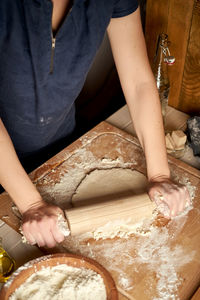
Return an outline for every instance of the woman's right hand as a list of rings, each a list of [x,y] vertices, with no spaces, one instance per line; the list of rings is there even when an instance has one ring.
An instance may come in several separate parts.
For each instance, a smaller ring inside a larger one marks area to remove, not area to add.
[[[22,230],[25,237],[28,242],[32,245],[36,244],[40,247],[46,246],[50,248],[54,247],[58,243],[62,242],[64,239],[64,234],[60,230],[58,226],[58,215],[61,214],[64,218],[63,212],[58,206],[52,205],[45,202],[40,202],[34,204],[28,209],[23,213],[22,226]]]
[[[9,135],[1,119],[0,120],[0,183],[8,193],[18,208],[23,217],[22,231],[25,237],[30,244],[37,244],[40,246],[54,247],[58,241],[58,243],[64,241],[64,236],[58,227],[58,214],[64,215],[63,214],[62,210],[56,206],[48,204],[42,200],[41,196],[20,163]]]

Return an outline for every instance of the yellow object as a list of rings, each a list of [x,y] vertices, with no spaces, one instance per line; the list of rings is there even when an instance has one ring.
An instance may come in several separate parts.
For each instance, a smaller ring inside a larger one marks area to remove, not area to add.
[[[172,131],[171,136],[175,144],[175,149],[178,150],[183,149],[185,145],[187,138],[187,137],[182,130],[175,130],[177,131]]]
[[[171,133],[167,133],[167,135],[165,137],[167,150],[170,150],[175,151],[175,145],[173,140],[170,134]]]
[[[12,259],[6,251],[2,248],[1,243],[1,239],[0,242],[0,282],[3,283],[7,281],[7,280],[13,272],[15,270],[16,264],[14,260],[15,259]]]
[[[169,133],[167,133],[165,137],[167,152],[168,153],[172,155],[177,158],[179,158],[183,156],[185,151],[185,144],[187,140],[187,137],[182,130],[176,130]]]

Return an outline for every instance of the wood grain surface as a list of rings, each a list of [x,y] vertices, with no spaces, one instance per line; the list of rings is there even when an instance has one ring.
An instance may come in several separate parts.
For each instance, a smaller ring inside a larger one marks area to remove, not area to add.
[[[200,241],[199,237],[200,227],[199,217],[200,213],[200,172],[169,155],[168,158],[172,175],[180,181],[186,180],[190,186],[196,188],[193,206],[188,212],[170,221],[158,216],[151,224],[147,224],[145,234],[133,234],[127,239],[116,238],[96,241],[92,239],[83,240],[80,236],[75,238],[69,237],[55,249],[50,251],[70,252],[90,257],[101,263],[112,275],[121,294],[128,299],[148,300],[153,299],[165,299],[163,295],[177,299],[184,300],[189,299],[200,284]],[[105,122],[103,122],[30,174],[31,178],[46,201],[59,203],[62,208],[71,207],[71,198],[83,178],[93,170],[99,168],[128,168],[146,175],[146,167],[143,153],[137,139]],[[18,218],[14,216],[10,208],[12,204],[11,200],[5,192],[0,197],[0,217],[7,216],[4,220],[17,230],[19,225]]]
[[[87,204],[80,207],[76,207],[66,210],[66,213],[72,236],[82,234],[89,231],[94,230],[104,225],[110,221],[114,222],[115,221],[120,219],[124,219],[131,218],[131,224],[136,224],[143,218],[151,218],[154,210],[156,207],[156,203],[152,202],[147,194],[142,194],[140,195],[131,195],[127,196],[123,195],[117,196],[119,195],[114,196],[114,199],[107,201],[103,201],[95,203],[91,202]]]
[[[190,34],[185,62],[184,69],[182,84],[180,93],[179,102],[179,106],[182,111],[186,111],[190,114],[199,114],[200,108],[200,50],[199,52],[200,46],[200,1],[196,0],[194,4]]]
[[[146,15],[145,32],[145,36],[147,48],[148,55],[151,66],[153,66],[153,60],[155,55],[158,37],[160,33],[167,33],[168,21],[169,0],[161,0],[163,1],[155,0],[147,0],[146,5]]]
[[[200,67],[199,62],[200,56],[199,52],[200,34],[200,0],[194,0],[190,1],[184,0],[167,0],[163,1],[155,0],[147,0],[145,37],[147,45],[147,49],[151,65],[152,65],[156,47],[156,41],[158,34],[164,32],[168,34],[170,43],[169,47],[171,54],[175,56],[176,60],[174,65],[168,67],[170,83],[169,105],[170,105],[177,109],[185,112],[189,114],[198,114],[200,109],[200,88],[199,84],[200,74]]]
[[[169,3],[168,22],[168,26],[167,31],[169,38],[170,42],[171,42],[169,47],[172,55],[174,55],[176,59],[175,64],[171,66],[168,66],[168,71],[170,80],[170,84],[169,105],[179,109],[179,110],[183,110],[185,104],[184,101],[180,95],[181,90],[182,86],[183,77],[185,66],[185,61],[188,49],[189,38],[190,32],[193,9],[193,5],[194,5],[193,1],[174,0],[170,0]],[[184,111],[189,112],[186,108]]]
[[[191,300],[199,300],[200,298],[200,288],[198,288],[198,289],[192,297]]]

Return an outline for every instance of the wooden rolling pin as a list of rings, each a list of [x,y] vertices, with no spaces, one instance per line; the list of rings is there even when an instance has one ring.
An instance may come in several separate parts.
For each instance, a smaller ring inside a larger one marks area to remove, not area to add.
[[[136,195],[110,201],[83,206],[70,209],[65,211],[71,231],[71,235],[78,235],[83,233],[92,231],[104,225],[110,221],[119,220],[124,220],[131,219],[131,224],[137,223],[146,218],[151,218],[153,210],[156,208],[156,203],[152,202],[147,194],[142,194],[140,195]]]

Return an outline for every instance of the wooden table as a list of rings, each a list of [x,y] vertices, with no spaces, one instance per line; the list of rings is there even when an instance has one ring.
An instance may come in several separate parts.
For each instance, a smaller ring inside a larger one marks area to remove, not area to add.
[[[173,299],[189,299],[200,283],[200,241],[199,237],[200,227],[199,215],[200,211],[199,195],[200,187],[200,172],[169,155],[169,162],[172,174],[181,181],[188,180],[188,184],[196,188],[195,197],[193,201],[193,208],[185,215],[180,216],[169,222],[162,219],[157,219],[144,235],[134,235],[127,239],[102,240],[98,241],[90,240],[86,242],[79,237],[66,239],[64,243],[58,247],[56,251],[69,251],[79,253],[94,258],[106,267],[111,273],[121,293],[128,299],[168,299],[169,295]],[[123,167],[138,171],[145,174],[146,170],[145,160],[140,146],[135,138],[103,121],[96,127],[30,174],[31,178],[43,196],[47,201],[59,203],[62,208],[71,207],[71,198],[80,182],[88,173],[97,168],[108,168]],[[12,203],[8,195],[5,193],[0,196],[0,217],[7,215],[6,222],[17,231],[19,226],[19,219],[12,212]]]

